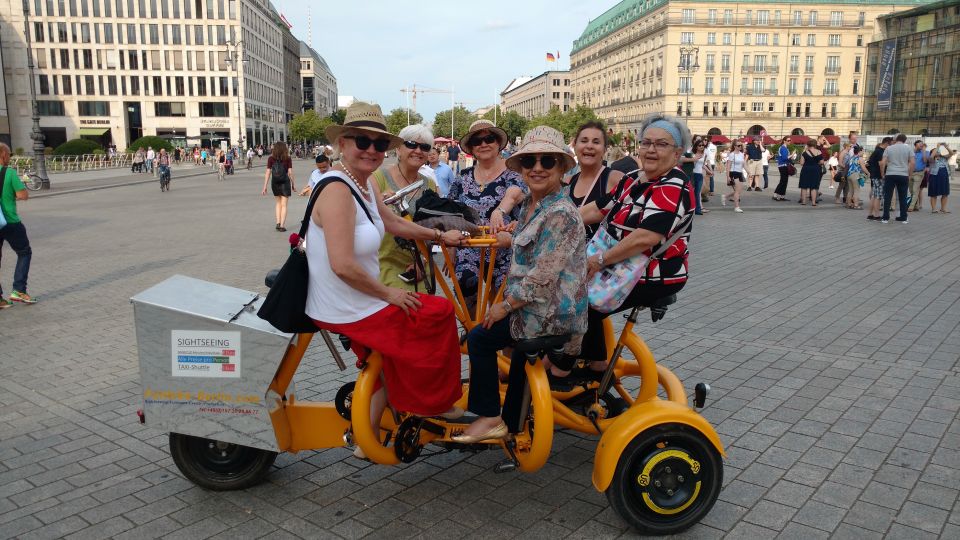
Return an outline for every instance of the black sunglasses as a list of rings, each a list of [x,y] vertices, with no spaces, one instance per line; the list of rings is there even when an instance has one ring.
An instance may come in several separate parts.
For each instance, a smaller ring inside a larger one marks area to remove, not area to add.
[[[543,155],[539,156],[533,155],[526,155],[519,158],[519,162],[522,168],[527,169],[533,169],[538,161],[538,159],[543,169],[548,170],[552,169],[558,164],[558,159],[552,155]]]
[[[490,133],[485,136],[475,136],[471,138],[468,142],[471,147],[478,146],[483,143],[490,144],[494,143],[499,141],[498,135]]]
[[[390,146],[391,140],[384,138],[372,139],[365,135],[348,135],[343,138],[354,139],[356,147],[360,150],[367,150],[372,144],[376,152],[386,152]]]
[[[432,147],[432,145],[424,143],[418,143],[414,141],[404,141],[404,146],[409,149],[413,150],[419,147],[422,152],[428,152]]]

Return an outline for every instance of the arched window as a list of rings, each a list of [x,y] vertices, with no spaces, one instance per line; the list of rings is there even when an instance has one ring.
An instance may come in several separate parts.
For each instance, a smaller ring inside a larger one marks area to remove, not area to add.
[[[714,127],[709,130],[707,134],[709,136],[720,135],[722,134],[722,130],[720,128]]]
[[[800,136],[798,135],[803,135],[805,134],[803,129],[799,128],[795,128],[791,131],[791,135]]]
[[[766,129],[762,126],[760,125],[752,125],[747,132],[748,137],[749,136],[758,136]]]
[[[834,130],[830,128],[826,128],[822,130],[821,135],[826,136],[834,136],[835,134]]]

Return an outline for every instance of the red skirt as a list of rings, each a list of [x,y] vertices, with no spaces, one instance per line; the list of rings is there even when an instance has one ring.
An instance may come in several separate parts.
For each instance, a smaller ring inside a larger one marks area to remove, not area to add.
[[[354,351],[362,357],[364,348],[379,351],[383,357],[383,369],[389,403],[397,410],[425,416],[432,416],[448,411],[462,395],[461,378],[461,355],[453,305],[445,298],[420,293],[421,308],[408,317],[399,307],[391,305],[361,320],[352,323],[338,324],[314,321],[319,328],[347,336],[352,342]]]

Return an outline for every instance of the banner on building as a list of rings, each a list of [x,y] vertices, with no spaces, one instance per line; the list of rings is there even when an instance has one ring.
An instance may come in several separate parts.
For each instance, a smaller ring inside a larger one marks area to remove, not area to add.
[[[896,48],[897,40],[893,39],[883,42],[881,49],[877,90],[877,110],[890,110],[892,102],[895,70]]]

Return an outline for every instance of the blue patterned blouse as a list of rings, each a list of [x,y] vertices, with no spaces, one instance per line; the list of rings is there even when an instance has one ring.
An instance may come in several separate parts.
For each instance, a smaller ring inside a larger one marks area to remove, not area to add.
[[[563,189],[544,198],[535,208],[529,220],[524,219],[532,199],[528,194],[521,207],[521,218],[513,236],[513,253],[505,295],[528,303],[511,315],[511,335],[516,339],[571,333],[573,337],[564,350],[569,354],[578,354],[587,325],[586,255],[582,221],[577,208],[566,195]]]

